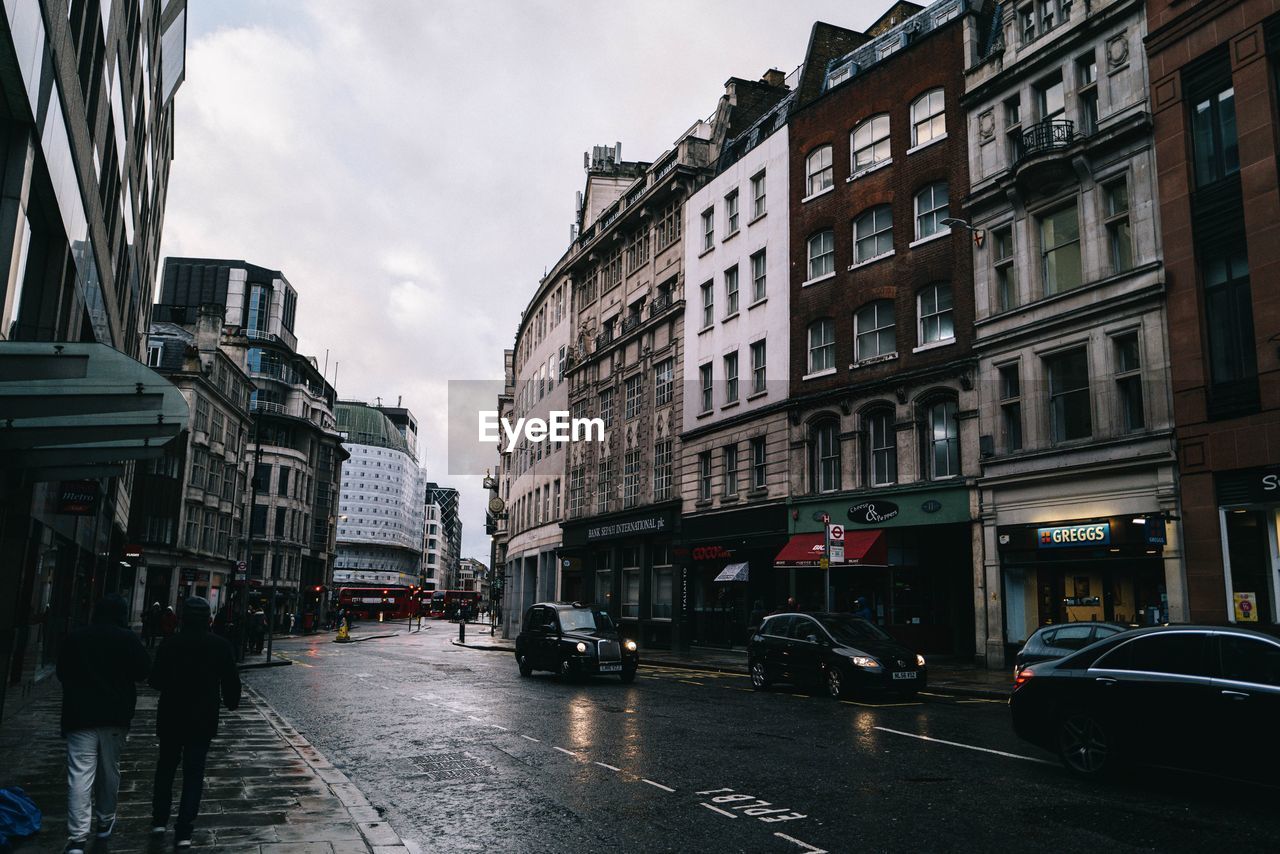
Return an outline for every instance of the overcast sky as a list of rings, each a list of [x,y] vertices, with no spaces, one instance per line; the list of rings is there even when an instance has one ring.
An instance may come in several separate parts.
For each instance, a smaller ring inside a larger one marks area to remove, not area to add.
[[[501,379],[503,354],[538,280],[566,248],[575,192],[583,186],[582,154],[593,145],[622,141],[625,159],[653,160],[696,120],[710,115],[728,77],[757,78],[771,66],[789,72],[801,62],[813,20],[862,28],[890,6],[890,0],[835,2],[567,2],[456,0],[195,0],[189,6],[187,78],[177,97],[175,155],[169,187],[162,254],[235,258],[282,271],[299,292],[296,329],[301,351],[328,363],[340,397],[394,405],[398,397],[420,420],[420,453],[432,480],[461,489],[465,555],[489,561],[480,478],[448,474],[444,430],[447,380]]]

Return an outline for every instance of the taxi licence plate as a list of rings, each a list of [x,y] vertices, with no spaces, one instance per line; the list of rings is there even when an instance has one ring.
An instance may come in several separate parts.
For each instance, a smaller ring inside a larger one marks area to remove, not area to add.
[[[600,672],[620,672],[622,667],[621,663],[614,663],[612,664],[601,664],[599,667]]]
[[[898,680],[917,679],[917,671],[905,671],[903,672],[894,672],[892,675],[893,680]]]

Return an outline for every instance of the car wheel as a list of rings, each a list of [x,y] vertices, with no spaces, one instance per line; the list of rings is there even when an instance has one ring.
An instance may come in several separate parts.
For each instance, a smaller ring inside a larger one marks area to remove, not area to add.
[[[633,683],[636,677],[636,668],[624,668],[620,674],[621,681],[626,684]]]
[[[1066,768],[1075,775],[1088,778],[1099,778],[1109,773],[1115,765],[1114,755],[1115,750],[1108,728],[1091,713],[1078,711],[1065,714],[1058,724],[1058,739],[1059,757]]]
[[[750,667],[750,675],[753,688],[760,690],[767,690],[770,686],[770,682],[767,677],[764,663],[760,661],[754,661]]]
[[[517,659],[520,675],[523,677],[527,677],[531,675],[533,671],[532,665],[529,661],[527,656],[523,654],[518,654]]]
[[[838,666],[825,666],[825,683],[827,692],[833,699],[840,699],[844,696],[845,688],[843,677]]]

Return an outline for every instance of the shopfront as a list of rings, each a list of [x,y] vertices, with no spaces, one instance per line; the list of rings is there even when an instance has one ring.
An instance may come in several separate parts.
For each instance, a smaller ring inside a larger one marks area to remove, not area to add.
[[[1053,521],[1031,524],[998,526],[997,541],[1002,573],[1005,626],[1006,660],[1010,660],[1025,641],[1041,625],[1086,621],[1110,621],[1138,625],[1156,625],[1168,621],[1169,605],[1165,582],[1164,551],[1168,536],[1164,515],[1156,513]]]
[[[679,509],[674,503],[663,507],[650,507],[636,512],[612,514],[563,523],[564,545],[557,554],[560,590],[577,589],[577,600],[592,603],[609,612],[620,624],[622,633],[647,648],[672,648],[676,587],[675,549],[680,525]]]
[[[863,599],[875,622],[897,639],[926,653],[970,658],[974,650],[974,586],[973,527],[969,490],[962,486],[948,488],[901,489],[868,496],[847,496],[794,502],[791,515],[792,545],[798,542],[793,535],[823,536],[826,522],[843,524],[847,541],[845,564],[834,563],[828,572],[817,566],[805,568],[790,555],[781,554],[778,570],[792,576],[788,583],[800,609],[821,610],[827,601],[824,583],[830,583],[832,608],[852,612]]]
[[[1280,465],[1214,473],[1221,533],[1228,619],[1243,626],[1280,623]]]

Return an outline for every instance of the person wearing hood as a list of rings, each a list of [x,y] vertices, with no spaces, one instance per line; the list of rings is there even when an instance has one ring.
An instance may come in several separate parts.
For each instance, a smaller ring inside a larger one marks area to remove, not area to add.
[[[55,670],[62,687],[61,732],[67,743],[68,841],[65,851],[71,854],[87,850],[91,828],[99,839],[110,838],[115,827],[117,798],[120,780],[120,756],[136,708],[136,683],[145,679],[151,662],[144,645],[127,623],[128,605],[122,597],[109,594],[96,605],[91,625],[71,631],[62,645]]]
[[[148,683],[160,692],[157,722],[159,749],[153,792],[153,836],[164,835],[170,815],[174,780],[179,763],[183,768],[182,789],[175,829],[175,849],[185,849],[190,846],[204,784],[205,763],[210,744],[217,732],[220,706],[234,711],[240,705],[241,689],[233,648],[227,640],[209,631],[211,610],[208,601],[199,597],[190,597],[184,603],[180,630],[161,644]]]

